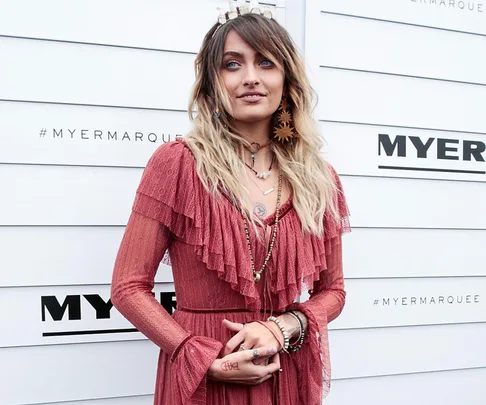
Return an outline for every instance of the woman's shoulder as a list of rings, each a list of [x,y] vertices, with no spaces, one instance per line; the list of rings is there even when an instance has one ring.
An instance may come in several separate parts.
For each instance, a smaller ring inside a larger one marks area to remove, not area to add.
[[[165,167],[177,164],[190,164],[194,162],[194,158],[191,151],[182,138],[178,138],[174,141],[166,142],[160,146],[154,151],[147,164],[147,168],[158,167]]]
[[[183,140],[178,140],[165,143],[157,148],[150,158],[144,170],[140,184],[137,191],[154,197],[160,199],[162,194],[171,194],[177,189],[194,187],[195,175],[195,162],[192,153]]]

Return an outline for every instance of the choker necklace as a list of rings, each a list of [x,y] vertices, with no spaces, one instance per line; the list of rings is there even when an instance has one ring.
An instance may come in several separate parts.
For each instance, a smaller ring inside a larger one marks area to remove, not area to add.
[[[255,154],[259,152],[259,150],[260,150],[270,145],[270,142],[265,143],[267,144],[261,145],[256,142],[252,142],[251,145],[254,146],[255,144],[254,150],[247,149],[251,154],[251,159],[252,165],[251,163],[251,168],[254,168],[255,160]]]
[[[255,174],[257,178],[265,180],[268,178],[271,172],[273,165],[275,159],[272,156],[272,160],[268,170],[267,171],[259,172],[258,172],[245,162],[245,165]]]

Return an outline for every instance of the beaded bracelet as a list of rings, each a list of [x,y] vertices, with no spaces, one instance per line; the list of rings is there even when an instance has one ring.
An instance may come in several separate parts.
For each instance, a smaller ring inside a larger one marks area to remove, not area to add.
[[[303,323],[300,317],[293,311],[289,311],[287,312],[298,320],[300,326],[300,330],[299,337],[296,344],[294,345],[289,343],[289,348],[292,352],[296,352],[297,351],[302,347],[304,340],[305,336],[305,332]]]
[[[267,321],[269,321],[273,322],[278,326],[281,331],[284,338],[284,342],[283,349],[281,350],[288,351],[290,344],[289,340],[290,342],[289,336],[287,331],[279,319],[274,316],[267,317]]]

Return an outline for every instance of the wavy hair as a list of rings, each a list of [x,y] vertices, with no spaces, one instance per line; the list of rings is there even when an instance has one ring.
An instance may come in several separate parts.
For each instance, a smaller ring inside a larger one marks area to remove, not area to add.
[[[273,19],[253,14],[245,14],[223,24],[216,23],[206,35],[195,61],[196,78],[189,104],[189,113],[194,129],[184,138],[195,157],[197,172],[205,188],[215,196],[224,191],[242,211],[245,216],[254,223],[259,221],[252,212],[247,190],[241,187],[243,177],[248,176],[243,159],[244,149],[252,147],[232,126],[231,101],[220,74],[226,37],[232,30],[264,57],[273,62],[284,74],[284,89],[297,133],[292,145],[273,141],[271,145],[279,167],[292,190],[293,205],[302,225],[302,231],[321,236],[324,230],[324,216],[327,209],[336,220],[339,216],[335,198],[336,186],[333,173],[320,154],[323,143],[312,115],[313,92],[306,74],[304,63],[287,31]],[[221,114],[218,119],[213,112],[218,108]]]

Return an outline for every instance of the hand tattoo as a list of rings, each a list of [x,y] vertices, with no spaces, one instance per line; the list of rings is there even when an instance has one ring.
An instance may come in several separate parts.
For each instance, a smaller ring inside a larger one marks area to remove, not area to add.
[[[221,368],[223,371],[227,371],[240,370],[238,362],[234,362],[226,361],[221,364]]]

